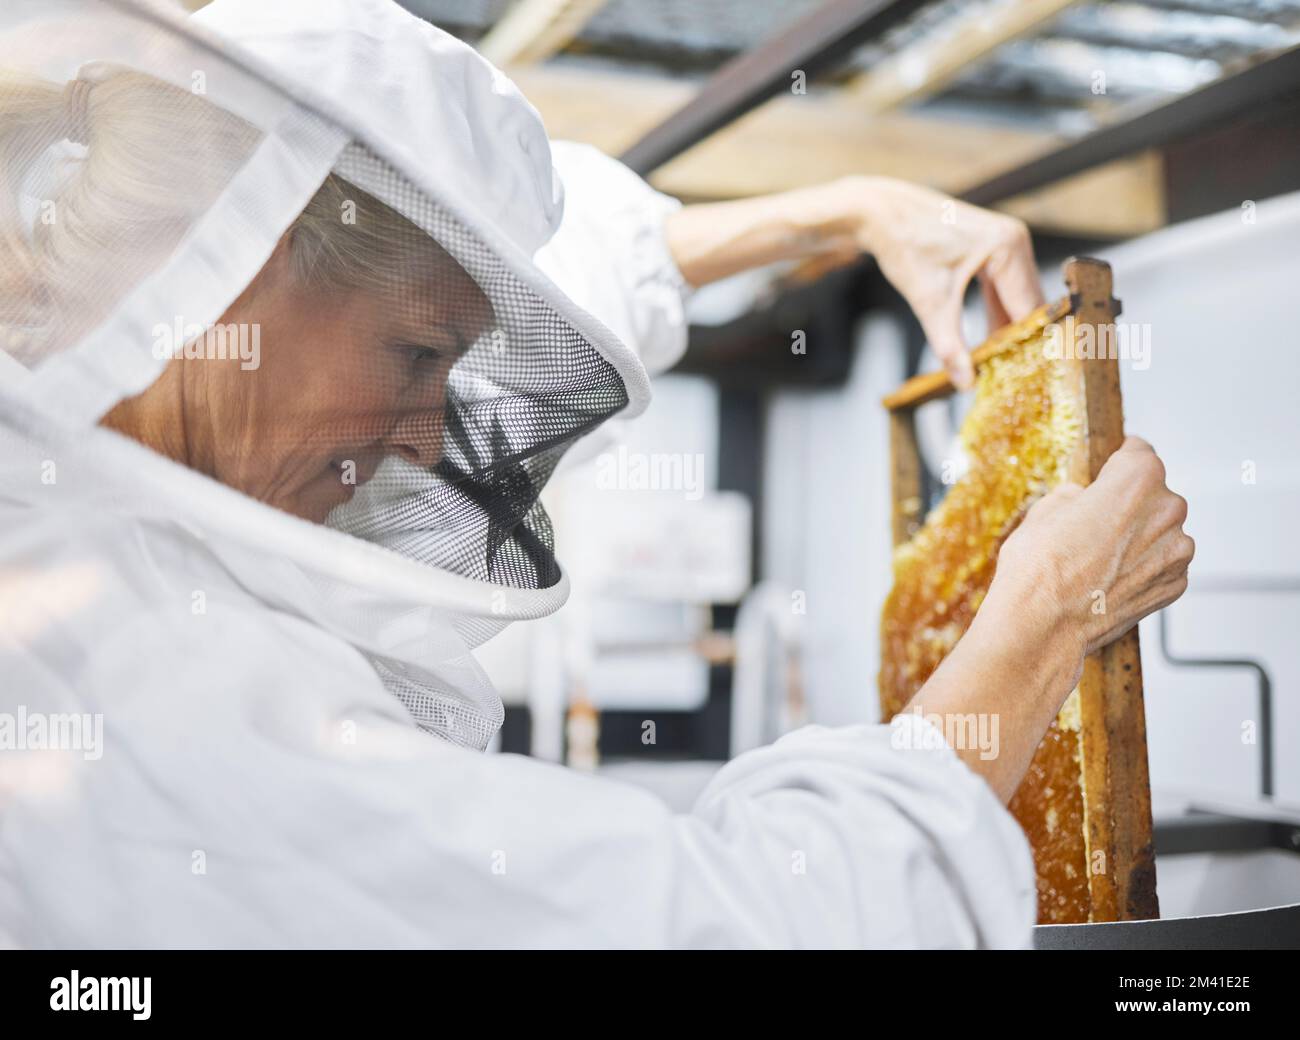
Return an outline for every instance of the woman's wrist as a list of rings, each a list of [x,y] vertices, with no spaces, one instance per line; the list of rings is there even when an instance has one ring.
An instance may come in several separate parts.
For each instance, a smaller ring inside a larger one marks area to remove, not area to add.
[[[897,222],[898,210],[895,191],[902,183],[887,177],[854,174],[842,177],[827,186],[833,200],[832,207],[841,217],[841,232],[853,235],[862,251],[877,254],[891,220]]]
[[[1036,682],[1050,698],[1063,700],[1077,683],[1085,657],[1086,637],[1075,618],[1068,617],[1047,581],[1013,581],[1008,577],[995,579],[970,628],[1021,657],[1036,675]]]
[[[860,252],[865,215],[854,192],[846,188],[846,179],[812,187],[795,189],[778,196],[780,219],[784,234],[779,259],[796,260],[834,252]]]

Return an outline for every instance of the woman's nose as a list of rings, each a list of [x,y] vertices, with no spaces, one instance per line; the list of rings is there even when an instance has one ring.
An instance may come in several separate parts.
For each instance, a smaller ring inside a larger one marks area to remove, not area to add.
[[[423,410],[417,413],[410,413],[397,420],[384,442],[390,451],[417,465],[430,468],[441,459],[442,449],[443,421],[441,412]]]

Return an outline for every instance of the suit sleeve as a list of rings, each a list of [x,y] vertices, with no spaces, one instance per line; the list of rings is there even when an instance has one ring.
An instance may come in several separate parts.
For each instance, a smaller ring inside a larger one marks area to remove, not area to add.
[[[565,208],[560,229],[535,257],[538,266],[573,300],[596,317],[637,353],[651,376],[664,372],[680,359],[686,348],[687,326],[685,307],[687,288],[668,247],[664,231],[664,219],[682,205],[678,200],[654,190],[630,169],[590,146],[556,140],[552,145],[553,162],[564,186]]]

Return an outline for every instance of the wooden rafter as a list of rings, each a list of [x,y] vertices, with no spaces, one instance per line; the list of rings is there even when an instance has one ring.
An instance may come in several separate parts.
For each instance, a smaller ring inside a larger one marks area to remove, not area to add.
[[[563,49],[582,29],[590,19],[603,5],[606,0],[518,0],[479,42],[476,49],[499,67],[516,67],[541,62]]]
[[[879,115],[942,90],[962,71],[1004,45],[1031,32],[1073,5],[1078,0],[1000,0],[995,4],[978,4],[947,19],[934,30],[893,54],[849,83],[844,89],[864,114]]]
[[[898,112],[867,120],[841,93],[776,98],[733,123],[656,171],[650,180],[662,190],[689,199],[735,198],[814,184],[853,172],[901,177],[956,194],[1056,147],[1060,141],[1053,136],[1000,127],[979,126]],[[666,78],[533,66],[512,73],[524,93],[540,110],[552,137],[585,141],[615,156],[690,97],[693,87]],[[1164,224],[1163,184],[1158,159],[1149,156],[1109,165],[1021,199],[1010,200],[1005,207],[1035,226],[1060,232],[1122,237],[1150,231]]]

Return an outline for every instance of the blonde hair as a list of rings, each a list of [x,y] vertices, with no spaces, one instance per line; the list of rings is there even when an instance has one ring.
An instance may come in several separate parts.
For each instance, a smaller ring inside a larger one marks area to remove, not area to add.
[[[71,344],[81,332],[102,320],[120,296],[164,261],[239,169],[262,136],[256,127],[204,97],[132,69],[100,63],[84,67],[79,77],[63,85],[17,70],[0,68],[0,327],[9,326],[9,344],[0,334],[0,348],[32,361]],[[305,286],[332,289],[391,286],[395,275],[417,277],[456,264],[436,242],[395,210],[331,173],[289,228],[292,270]],[[39,163],[60,161],[49,150],[65,139],[84,146],[84,155],[66,152],[58,169],[45,169],[54,219],[35,221],[28,232],[22,204],[24,183]],[[352,203],[354,220],[342,219],[344,203]]]

